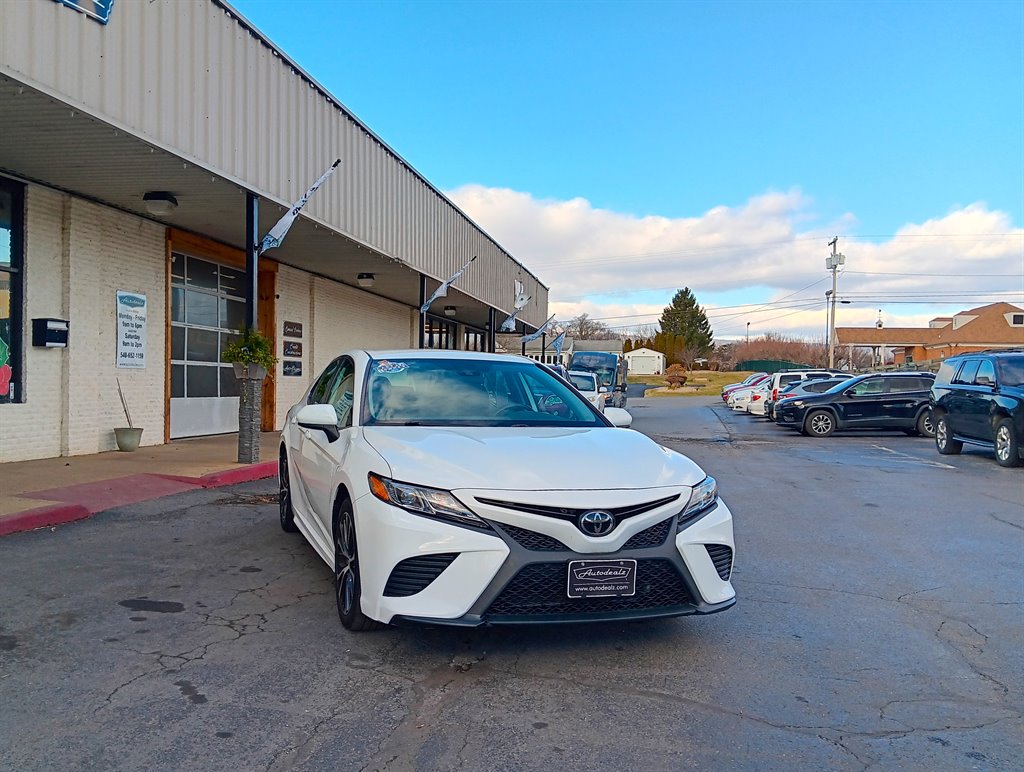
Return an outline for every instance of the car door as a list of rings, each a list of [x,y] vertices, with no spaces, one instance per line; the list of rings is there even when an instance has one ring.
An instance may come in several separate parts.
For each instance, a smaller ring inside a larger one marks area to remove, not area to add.
[[[967,394],[966,405],[968,409],[964,417],[966,426],[965,433],[972,437],[989,441],[994,441],[992,416],[996,399],[995,389],[996,377],[994,365],[991,360],[981,360],[977,370],[972,379],[972,384]]]
[[[885,391],[885,385],[882,377],[869,377],[859,382],[845,392],[840,406],[841,418],[846,425],[851,427],[875,425],[882,413],[882,404],[889,395]]]
[[[974,382],[982,360],[976,358],[965,359],[950,382],[948,395],[946,400],[948,425],[955,434],[976,438],[978,429],[972,416],[977,410],[978,406],[974,389]]]
[[[908,428],[913,426],[916,416],[916,410],[922,399],[922,390],[919,377],[891,376],[883,379],[883,392],[887,395],[885,399],[881,401],[878,417],[878,426],[890,426]]]
[[[289,430],[285,434],[287,438],[287,452],[291,461],[293,476],[292,485],[301,495],[303,500],[312,508],[312,503],[306,477],[306,468],[302,461],[302,443],[305,431],[297,425],[297,417],[298,409],[292,409],[289,418],[290,423]],[[331,362],[314,382],[306,397],[305,404],[318,404],[325,403],[327,395],[336,377],[342,361],[340,357]]]
[[[320,402],[333,406],[337,415],[339,437],[332,442],[324,431],[309,429],[301,429],[301,460],[304,482],[320,535],[330,544],[332,537],[332,508],[336,473],[348,457],[353,438],[353,409],[356,390],[356,383],[354,362],[348,357],[341,357],[339,361],[339,366],[329,387],[322,396]]]

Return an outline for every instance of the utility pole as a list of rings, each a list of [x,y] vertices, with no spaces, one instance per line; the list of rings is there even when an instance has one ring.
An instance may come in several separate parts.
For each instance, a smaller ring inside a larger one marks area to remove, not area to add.
[[[839,266],[845,264],[845,256],[837,252],[838,235],[827,244],[833,248],[830,256],[826,258],[826,269],[832,271],[832,288],[830,296],[831,301],[829,314],[828,357],[828,368],[833,369],[835,365],[835,311],[837,296],[836,292],[837,286],[837,271]]]
[[[746,343],[749,344],[749,338],[750,324],[749,320],[746,324]]]

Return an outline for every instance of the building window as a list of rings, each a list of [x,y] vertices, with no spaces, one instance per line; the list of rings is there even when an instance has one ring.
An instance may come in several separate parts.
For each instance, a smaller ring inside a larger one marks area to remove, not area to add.
[[[24,284],[24,185],[0,177],[0,403],[24,402],[23,375],[23,321],[22,317]]]
[[[1024,326],[1024,314],[1012,314],[1011,326]]]
[[[424,348],[431,349],[457,349],[457,323],[431,316],[426,316],[424,323]]]

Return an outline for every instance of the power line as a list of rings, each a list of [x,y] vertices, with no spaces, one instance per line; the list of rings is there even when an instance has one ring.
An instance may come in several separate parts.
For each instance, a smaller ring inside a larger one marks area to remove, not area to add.
[[[864,275],[878,275],[889,276],[940,277],[963,278],[973,278],[977,277],[988,278],[1009,278],[1024,277],[1024,274],[980,274],[976,273],[966,274],[934,273],[923,273],[919,272],[911,273],[887,272],[876,272],[847,270],[845,273]]]

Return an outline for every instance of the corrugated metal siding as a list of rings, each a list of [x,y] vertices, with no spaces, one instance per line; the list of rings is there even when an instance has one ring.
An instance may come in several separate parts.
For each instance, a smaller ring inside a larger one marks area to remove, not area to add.
[[[281,203],[291,202],[339,154],[344,160],[335,177],[308,205],[305,213],[431,276],[444,279],[474,253],[481,258],[459,283],[470,294],[498,308],[511,308],[513,278],[523,280],[535,300],[523,318],[537,325],[545,319],[547,290],[413,170],[226,10],[211,0],[162,0],[117,3],[106,27],[52,0],[28,0],[16,3],[0,2],[0,64],[14,75],[92,113]]]

